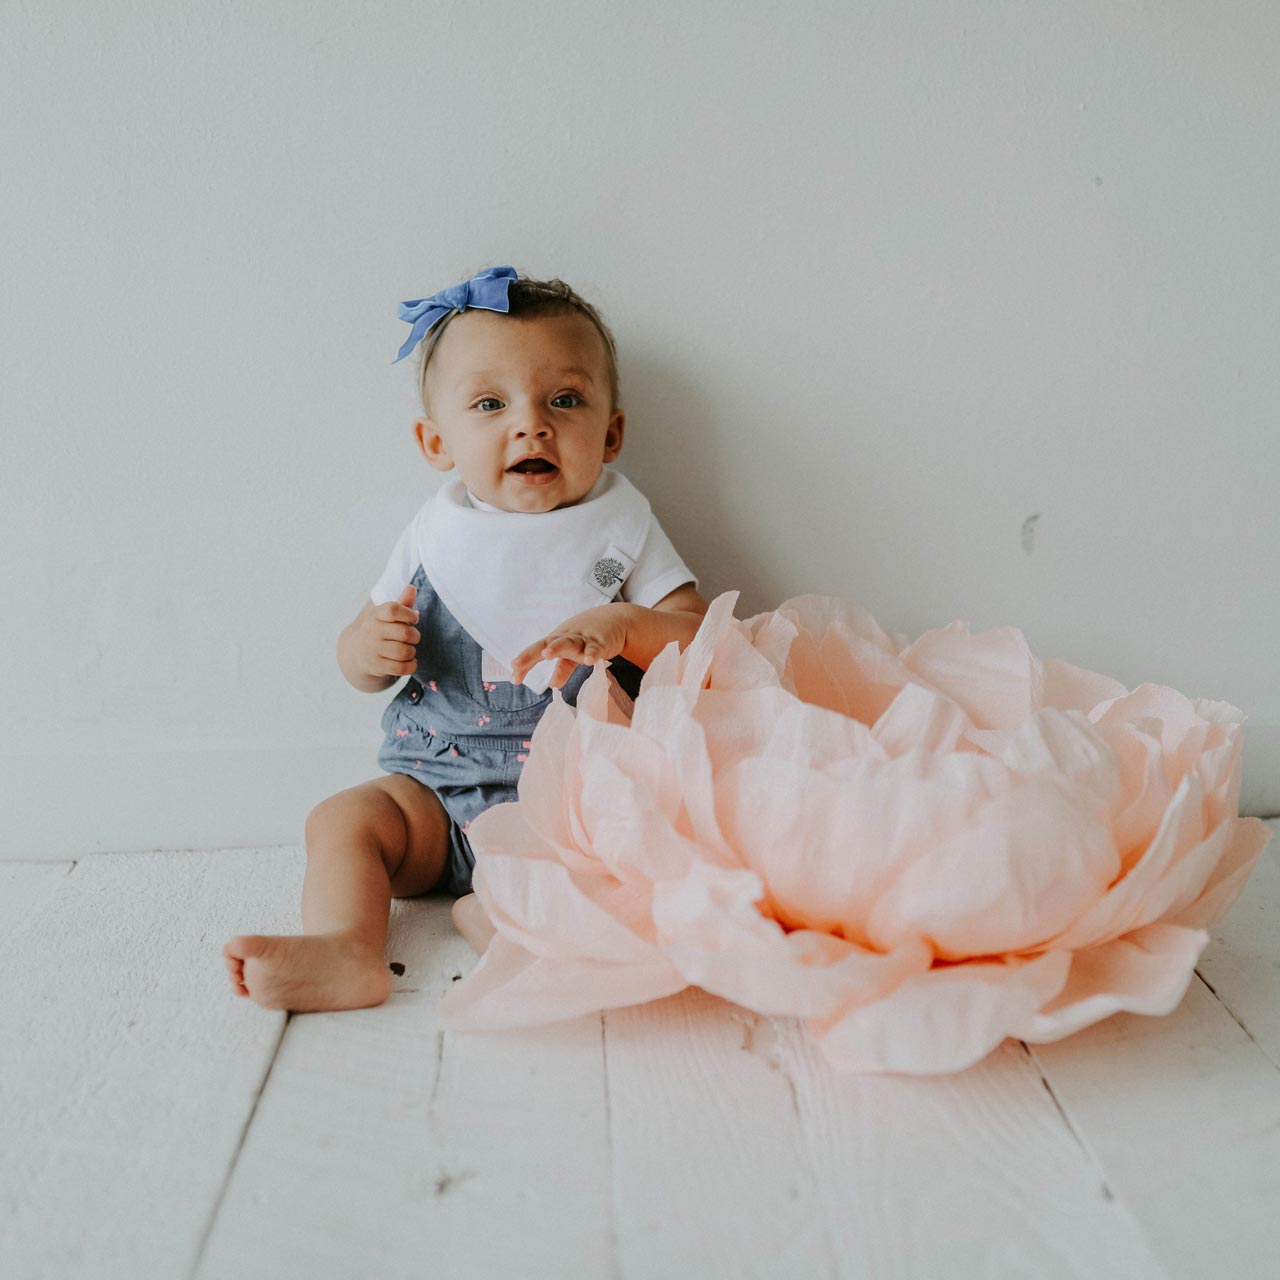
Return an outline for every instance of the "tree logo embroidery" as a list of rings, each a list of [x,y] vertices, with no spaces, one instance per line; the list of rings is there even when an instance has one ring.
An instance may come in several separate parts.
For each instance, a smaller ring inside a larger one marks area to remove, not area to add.
[[[596,561],[592,571],[596,582],[602,590],[611,591],[624,579],[624,566],[616,559],[606,556]]]

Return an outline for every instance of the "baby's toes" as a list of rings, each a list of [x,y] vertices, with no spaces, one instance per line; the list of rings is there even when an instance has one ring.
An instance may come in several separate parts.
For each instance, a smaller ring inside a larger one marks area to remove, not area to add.
[[[248,988],[244,985],[243,968],[243,962],[236,958],[224,955],[224,960],[234,994],[248,996]]]
[[[262,935],[236,935],[223,946],[223,954],[235,994],[246,996],[250,994],[245,979],[245,961],[258,955],[269,948],[270,937]]]
[[[242,969],[245,960],[257,957],[264,953],[273,951],[278,940],[271,935],[237,935],[229,940],[224,946],[223,951],[224,955],[239,962]]]

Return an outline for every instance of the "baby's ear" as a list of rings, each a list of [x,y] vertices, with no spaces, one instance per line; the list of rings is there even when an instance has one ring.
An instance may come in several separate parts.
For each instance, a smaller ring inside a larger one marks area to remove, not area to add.
[[[625,428],[625,415],[623,411],[617,410],[611,419],[606,432],[604,461],[611,462],[621,453]]]
[[[421,452],[430,465],[439,470],[446,471],[453,469],[455,464],[449,455],[442,436],[438,432],[429,418],[419,418],[414,420],[413,431]]]

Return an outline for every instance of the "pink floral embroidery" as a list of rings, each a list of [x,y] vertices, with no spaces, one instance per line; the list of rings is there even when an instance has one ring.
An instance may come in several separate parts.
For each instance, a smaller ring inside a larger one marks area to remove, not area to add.
[[[456,757],[460,754],[456,748],[451,748],[451,756]]]
[[[400,729],[396,731],[396,735],[401,738],[407,737],[410,731],[407,729]]]
[[[436,681],[433,679],[428,682],[430,687],[432,691],[438,691]]]
[[[434,737],[437,733],[437,729],[434,727],[429,727],[428,732]]]
[[[517,759],[519,762],[523,762],[527,761],[527,754],[522,752],[518,754]]]
[[[522,741],[522,748],[531,748],[531,741]]]
[[[491,720],[491,717],[485,716],[483,715],[478,718],[477,724],[482,727]]]
[[[422,760],[415,760],[414,764],[414,768],[422,768]]]

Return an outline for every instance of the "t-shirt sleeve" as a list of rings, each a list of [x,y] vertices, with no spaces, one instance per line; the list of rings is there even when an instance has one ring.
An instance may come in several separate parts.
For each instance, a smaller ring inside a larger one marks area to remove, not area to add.
[[[698,580],[681,558],[655,516],[651,516],[651,525],[639,559],[623,584],[620,595],[624,601],[651,608],[681,585],[692,582],[696,586]]]
[[[370,600],[376,605],[396,600],[404,589],[411,581],[418,566],[417,561],[415,531],[417,520],[416,515],[394,545],[385,569],[370,593]]]

